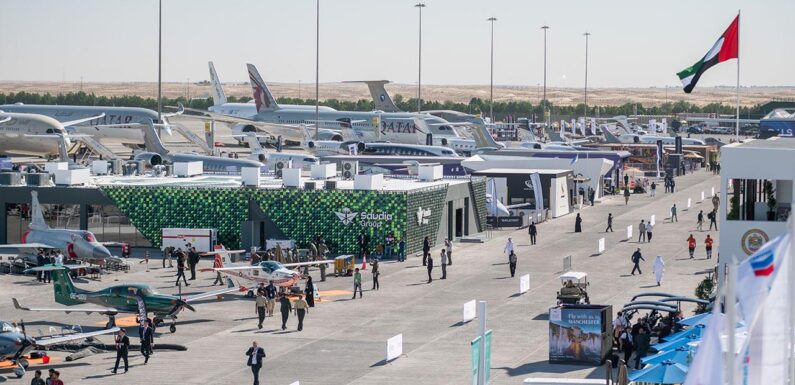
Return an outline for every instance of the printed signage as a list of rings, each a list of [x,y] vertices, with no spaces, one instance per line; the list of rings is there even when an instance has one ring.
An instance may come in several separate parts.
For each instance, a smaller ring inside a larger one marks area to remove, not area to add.
[[[417,213],[416,211],[416,215],[417,223],[420,225],[424,225],[428,224],[430,220],[431,214],[432,213],[430,208],[424,209],[421,207],[419,207]]]
[[[387,344],[386,361],[390,361],[399,357],[402,353],[402,334],[399,334],[387,340]]]
[[[339,212],[335,212],[336,215],[345,226],[357,223],[362,227],[367,227],[380,228],[386,222],[393,221],[393,215],[385,212],[376,213],[372,212],[354,212],[350,209],[346,207]]]

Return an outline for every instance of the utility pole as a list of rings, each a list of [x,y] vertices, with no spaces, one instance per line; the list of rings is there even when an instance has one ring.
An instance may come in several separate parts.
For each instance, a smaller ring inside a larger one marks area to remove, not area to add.
[[[486,20],[491,22],[491,43],[490,68],[490,109],[489,116],[492,124],[494,123],[493,110],[493,80],[494,48],[494,23],[498,19],[495,17],[491,17]]]
[[[421,106],[422,102],[421,95],[421,67],[422,61],[422,9],[427,6],[423,3],[419,3],[414,5],[414,7],[418,8],[419,14],[419,31],[418,54],[418,71],[417,94],[417,113],[421,113]]]
[[[162,123],[162,61],[162,0],[159,0],[158,5],[159,5],[158,44],[158,100],[157,104],[158,122],[159,124]]]
[[[320,0],[316,0],[316,76],[315,89],[316,93],[315,124],[315,141],[319,140],[319,14],[320,8],[319,4]]]
[[[588,105],[587,96],[588,74],[588,47],[590,32],[584,33],[586,43],[585,46],[585,77],[584,94],[584,98],[585,110],[584,117],[587,124]]]
[[[301,99],[301,81],[299,78],[298,87],[298,99]]]
[[[544,40],[544,50],[543,81],[543,111],[542,111],[545,124],[549,127],[548,115],[547,111],[548,107],[547,97],[546,93],[547,83],[547,30],[551,27],[545,25],[540,28],[543,30]]]

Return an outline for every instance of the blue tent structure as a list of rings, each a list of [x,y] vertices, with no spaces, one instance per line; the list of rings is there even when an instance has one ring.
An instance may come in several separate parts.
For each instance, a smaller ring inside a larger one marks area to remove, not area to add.
[[[675,340],[667,342],[659,343],[652,346],[655,349],[659,351],[668,351],[673,350],[680,347],[685,346],[689,343],[698,341],[701,338],[697,336],[687,336],[689,337],[682,338]]]
[[[627,377],[631,381],[658,384],[680,384],[684,383],[687,375],[688,367],[673,362],[669,360],[670,361],[664,361],[657,365],[642,369],[632,373]]]
[[[681,325],[690,327],[695,326],[700,324],[702,325],[706,325],[711,317],[711,313],[707,312],[708,313],[703,313],[699,314],[683,319],[677,322]]]
[[[678,347],[674,350],[665,351],[656,355],[644,357],[641,361],[644,364],[651,364],[653,365],[661,363],[665,361],[669,361],[686,366],[688,366],[690,362],[690,353],[691,349],[687,345]]]
[[[700,324],[689,329],[670,335],[664,338],[665,342],[669,342],[684,338],[688,338],[692,336],[700,338],[705,326]]]

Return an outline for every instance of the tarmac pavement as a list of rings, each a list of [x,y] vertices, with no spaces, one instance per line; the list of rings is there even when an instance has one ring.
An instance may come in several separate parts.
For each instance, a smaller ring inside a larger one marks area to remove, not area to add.
[[[65,353],[52,354],[66,384],[150,383],[163,384],[247,384],[252,377],[243,355],[254,339],[267,351],[260,377],[263,384],[289,384],[299,380],[301,384],[464,384],[470,382],[470,342],[477,334],[477,320],[462,325],[462,305],[472,299],[488,301],[487,327],[493,330],[491,384],[519,384],[528,377],[604,378],[604,369],[592,366],[548,364],[548,308],[555,306],[563,257],[571,254],[573,270],[588,272],[590,302],[613,305],[613,313],[635,294],[646,291],[664,291],[691,297],[705,270],[716,266],[719,247],[715,232],[695,232],[697,210],[712,206],[709,202],[699,203],[700,193],[719,186],[719,177],[705,171],[677,178],[677,193],[666,195],[660,187],[655,198],[634,193],[627,206],[619,195],[582,209],[583,233],[574,234],[574,213],[539,225],[537,245],[530,246],[526,229],[492,231],[490,240],[480,244],[454,244],[453,265],[448,267],[448,280],[439,280],[442,271],[438,266],[433,270],[434,281],[429,284],[420,258],[411,257],[404,263],[382,262],[379,291],[373,291],[369,268],[363,272],[364,299],[351,300],[352,277],[331,277],[320,283],[318,270],[312,272],[321,294],[329,293],[306,317],[303,332],[296,332],[297,319],[291,314],[287,331],[281,331],[279,311],[258,331],[253,301],[236,292],[220,300],[208,299],[196,305],[197,313],[181,313],[175,335],[159,327],[155,343],[184,345],[188,351],[156,351],[146,366],[138,350],[131,349],[129,374],[110,375],[116,354],[106,353],[67,363],[60,359]],[[105,318],[98,315],[23,312],[14,309],[10,299],[15,296],[25,306],[55,306],[50,285],[36,283],[33,277],[0,275],[0,319],[24,321],[34,336],[36,328],[48,335],[47,326],[81,324],[86,331],[104,324]],[[134,258],[131,273],[106,275],[101,282],[87,280],[76,284],[91,291],[120,282],[147,282],[163,293],[176,293],[174,269],[160,269],[160,259],[152,259],[150,273]],[[637,244],[637,223],[656,214],[653,242]],[[387,338],[403,333],[403,355],[394,361],[384,362]],[[514,239],[518,257],[517,277],[511,278],[503,248],[508,236]],[[199,279],[183,291],[187,294],[212,290],[213,273],[198,273]],[[655,255],[662,255],[667,265],[662,287],[657,287],[651,270]],[[643,274],[632,276],[630,256],[637,247],[641,247]],[[706,261],[703,240],[710,233],[716,241],[714,259]],[[687,258],[686,238],[693,232],[698,240],[695,260]],[[530,291],[519,296],[519,276],[530,274]],[[29,383],[32,372],[19,381],[5,369],[0,371],[10,384]],[[665,219],[673,202],[679,209],[679,223],[671,223]],[[608,212],[613,212],[615,233],[604,233]],[[598,239],[604,237],[607,251],[596,256]],[[136,327],[128,331],[133,345],[138,343]],[[627,225],[633,225],[633,239],[625,242]],[[212,260],[204,258],[198,267],[211,267]],[[685,212],[687,197],[692,198],[693,207]],[[436,264],[440,248],[433,248]],[[100,339],[109,343],[113,340],[106,335]],[[686,305],[686,316],[693,309]]]

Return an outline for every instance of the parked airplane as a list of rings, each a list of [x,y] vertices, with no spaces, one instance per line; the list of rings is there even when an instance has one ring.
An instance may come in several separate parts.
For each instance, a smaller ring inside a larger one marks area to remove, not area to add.
[[[36,349],[44,349],[48,346],[76,340],[84,339],[117,332],[120,328],[111,328],[98,331],[83,333],[69,333],[35,337],[31,336],[26,333],[24,322],[21,322],[19,327],[7,321],[0,320],[0,361],[6,360],[10,360],[18,366],[13,370],[17,378],[23,377],[29,365],[25,355]]]
[[[212,269],[229,277],[235,277],[251,283],[255,286],[261,283],[267,284],[272,281],[275,286],[288,288],[296,285],[303,277],[299,271],[290,269],[291,267],[314,266],[334,263],[334,260],[293,263],[284,264],[274,261],[263,261],[254,265],[249,264],[226,266]],[[245,291],[245,285],[240,291]]]
[[[0,109],[0,154],[18,154],[48,157],[58,155],[63,160],[69,159],[66,150],[71,144],[72,139],[82,138],[87,135],[71,135],[67,132],[66,127],[71,127],[87,121],[103,117],[101,115],[70,121],[61,122],[45,115],[34,113],[25,113],[5,112]],[[53,140],[42,140],[42,138],[55,139]]]
[[[157,112],[145,108],[127,107],[99,106],[42,105],[31,105],[19,103],[0,106],[0,110],[7,112],[34,114],[48,116],[60,122],[67,128],[71,127],[70,133],[76,133],[88,135],[97,140],[110,139],[120,140],[126,144],[144,144],[144,139],[141,130],[133,123],[142,123],[150,120],[159,124],[163,124],[166,130],[171,130],[166,118],[182,114],[184,110],[181,105],[177,112],[173,113],[162,114],[163,121],[158,121]]]
[[[228,116],[249,119],[253,118],[257,113],[256,106],[253,99],[246,103],[232,103],[228,102],[222,85],[217,74],[212,61],[208,62],[213,95],[213,106],[208,107],[208,111]],[[285,109],[315,110],[315,105],[297,105],[281,104],[280,106]],[[249,131],[244,131],[246,124],[235,124],[232,129],[234,134],[238,135]],[[325,106],[320,106],[319,109],[323,111],[336,111],[335,109]]]
[[[288,162],[292,162],[292,167],[297,168],[304,168],[308,169],[311,165],[319,164],[320,162],[316,156],[304,154],[277,152],[269,152],[262,146],[258,136],[253,132],[248,132],[241,135],[234,135],[235,137],[244,139],[247,143],[251,151],[249,159],[257,161],[270,166],[275,169],[282,168],[277,165],[280,162],[284,163]]]
[[[365,80],[361,81],[343,81],[343,83],[363,83],[367,85],[374,103],[375,110],[386,112],[403,112],[395,104],[385,89],[384,85],[391,82],[388,80]]]
[[[242,167],[260,167],[264,165],[261,162],[247,159],[236,159],[219,157],[189,153],[172,153],[164,147],[159,137],[151,120],[148,123],[135,125],[140,129],[143,130],[144,134],[145,145],[147,152],[138,153],[133,157],[137,161],[144,161],[149,167],[162,164],[165,162],[170,163],[199,161],[203,162],[203,170],[211,172],[240,172]]]
[[[23,243],[15,244],[0,244],[0,249],[13,248],[18,249],[20,257],[30,264],[37,265],[37,249],[58,249],[66,252],[66,258],[75,259],[86,263],[103,266],[108,262],[122,263],[123,259],[112,256],[104,244],[97,241],[95,235],[89,231],[83,230],[61,229],[54,229],[49,227],[44,220],[43,214],[36,191],[31,191],[31,222],[28,230],[23,233],[21,239]],[[109,245],[115,245],[115,243],[105,243]]]
[[[332,141],[314,141],[305,125],[300,126],[304,134],[302,145],[319,156],[325,156],[345,154],[378,155],[426,156],[459,156],[456,152],[448,147],[440,146],[409,144],[385,142],[369,142],[359,141],[355,139],[342,142]],[[357,137],[362,136],[358,129],[352,128],[353,134],[350,136]]]
[[[169,328],[173,334],[176,330],[176,320],[179,313],[185,309],[196,311],[191,303],[200,300],[214,297],[239,290],[231,280],[227,278],[227,288],[188,296],[163,294],[156,292],[150,285],[141,283],[118,284],[94,292],[76,288],[68,272],[68,266],[47,265],[42,267],[27,269],[26,273],[30,272],[49,271],[52,276],[55,300],[57,303],[67,306],[58,308],[39,308],[23,307],[16,298],[11,298],[16,309],[27,311],[52,311],[69,313],[78,312],[83,312],[87,314],[96,313],[108,316],[107,328],[115,326],[115,316],[120,313],[145,314],[151,312],[155,315],[153,320],[157,326],[167,319],[173,320]],[[102,307],[78,307],[74,305],[94,304]]]
[[[606,128],[603,132],[607,143],[648,144],[656,144],[659,140],[665,145],[675,145],[676,137],[667,136],[647,135],[642,135],[623,132],[617,137]],[[683,145],[706,145],[703,140],[691,138],[681,138]]]

